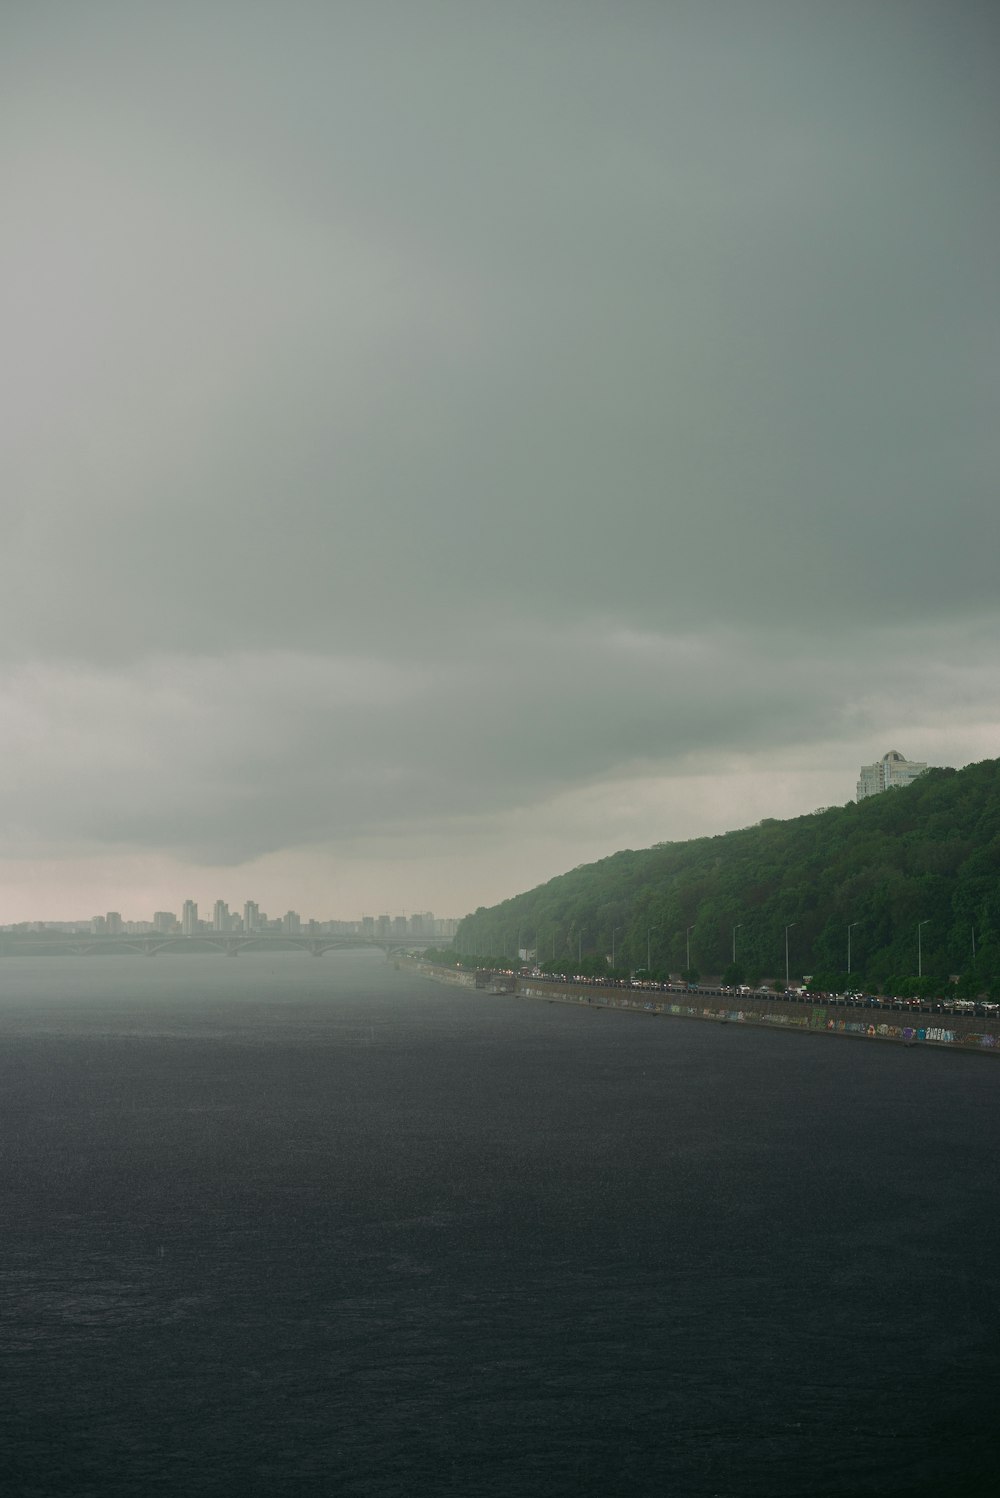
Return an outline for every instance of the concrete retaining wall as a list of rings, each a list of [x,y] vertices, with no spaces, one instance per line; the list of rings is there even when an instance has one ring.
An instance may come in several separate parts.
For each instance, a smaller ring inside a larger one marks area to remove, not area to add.
[[[910,1013],[821,1003],[800,1003],[754,996],[726,996],[667,993],[567,983],[540,983],[518,978],[515,992],[521,997],[550,1002],[570,1003],[652,1016],[680,1017],[723,1023],[761,1025],[802,1032],[852,1036],[856,1038],[892,1042],[900,1045],[945,1047],[1000,1056],[1000,1026],[996,1021],[965,1015]],[[474,988],[474,975],[414,962],[413,966],[430,978]]]

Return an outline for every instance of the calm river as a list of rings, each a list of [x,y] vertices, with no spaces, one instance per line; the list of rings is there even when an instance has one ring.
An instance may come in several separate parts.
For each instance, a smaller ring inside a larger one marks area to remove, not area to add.
[[[429,984],[369,953],[0,959],[0,1144],[2,1159],[0,1479],[9,1498],[260,1495],[306,1498],[604,1498],[614,1494],[704,1498],[801,1498],[805,1495],[993,1495],[1000,1469],[1000,1214],[997,1201],[1000,1067],[988,1058],[482,996]]]

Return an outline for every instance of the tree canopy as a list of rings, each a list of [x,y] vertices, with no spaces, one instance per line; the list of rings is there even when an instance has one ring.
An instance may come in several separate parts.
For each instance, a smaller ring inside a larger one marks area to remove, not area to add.
[[[1000,760],[987,760],[961,770],[931,769],[910,786],[785,821],[770,820],[724,835],[619,852],[464,919],[454,945],[465,956],[513,961],[518,949],[534,949],[543,965],[601,963],[637,969],[677,973],[694,970],[746,982],[786,975],[796,980],[808,975],[832,988],[852,983],[890,990],[922,977],[925,988],[957,976],[969,992],[1000,990]]]

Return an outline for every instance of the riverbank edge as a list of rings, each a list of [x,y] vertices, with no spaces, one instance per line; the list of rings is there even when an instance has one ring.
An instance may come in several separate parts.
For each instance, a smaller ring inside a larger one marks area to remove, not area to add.
[[[531,979],[514,975],[508,995],[536,1001],[564,1003],[653,1017],[681,1018],[783,1030],[787,1033],[839,1035],[914,1047],[959,1050],[964,1053],[1000,1056],[1000,1033],[985,1030],[975,1016],[913,1016],[914,1020],[944,1019],[948,1024],[897,1023],[884,1018],[885,1011],[847,1011],[829,1004],[802,1004],[754,997],[719,996],[651,996],[648,991],[565,983],[534,984]],[[413,958],[399,958],[399,963],[429,979],[494,997],[488,990],[476,989],[474,973],[439,967]]]

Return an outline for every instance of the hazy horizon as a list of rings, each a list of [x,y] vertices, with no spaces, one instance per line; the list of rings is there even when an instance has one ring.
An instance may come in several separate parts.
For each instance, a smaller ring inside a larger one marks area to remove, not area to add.
[[[304,920],[358,922],[365,916],[396,915],[407,916],[426,912],[419,902],[408,901],[395,908],[377,901],[366,909],[348,913],[337,910],[296,910],[278,895],[273,909],[261,911],[270,920],[282,918],[290,908]],[[216,899],[225,898],[226,891],[215,890],[200,896],[190,894],[174,895],[156,908],[173,912],[179,919],[185,900],[194,898],[200,919],[209,921]],[[229,898],[226,902],[231,914],[240,914],[246,901],[250,900],[260,907],[263,903],[255,898],[255,891],[242,891],[233,896],[231,871],[224,870],[220,872],[221,885],[228,885]],[[60,924],[89,921],[96,915],[104,915],[108,912],[95,910],[87,914],[38,914],[16,918],[21,921],[46,920]],[[683,842],[691,841],[700,836],[724,836],[727,832],[745,830],[735,826],[717,830],[709,829],[690,838],[664,839],[659,841]],[[147,921],[152,919],[154,911],[139,911],[123,908],[117,911],[125,920]],[[474,907],[460,911],[431,911],[437,920],[458,920],[473,913]],[[501,900],[527,891],[531,886],[523,886],[508,891],[493,901],[480,903],[497,903]],[[559,869],[537,882],[542,883],[570,870]],[[828,806],[810,808],[811,812],[824,811],[840,803],[832,803]],[[790,819],[808,812],[791,812]],[[626,851],[623,847],[610,850],[610,852]],[[855,798],[851,797],[844,805],[852,804]],[[0,925],[14,923],[2,919]]]
[[[852,800],[859,768],[887,751],[956,768],[1000,753],[998,335],[1000,17],[979,0],[814,6],[783,0],[467,7],[450,0],[340,7],[297,0],[285,6],[8,5],[0,22],[0,153],[8,212],[0,265],[8,353],[2,410],[8,500],[0,568],[1,922],[173,909],[183,898],[226,899],[339,919],[408,908],[457,917],[620,849],[713,834]]]

